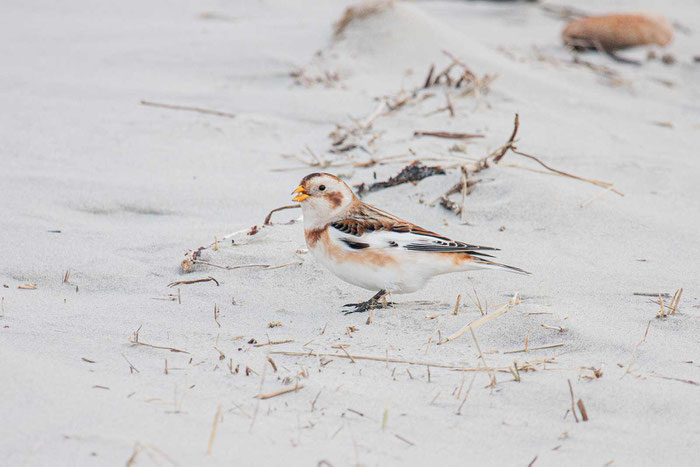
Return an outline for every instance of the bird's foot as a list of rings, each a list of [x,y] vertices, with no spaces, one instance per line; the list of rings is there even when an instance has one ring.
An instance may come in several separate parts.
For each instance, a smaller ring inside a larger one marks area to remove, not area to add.
[[[393,303],[388,303],[384,300],[380,300],[388,293],[384,290],[380,290],[380,291],[367,301],[358,303],[352,303],[344,305],[344,307],[356,307],[352,310],[348,311],[344,311],[345,316],[346,315],[354,313],[359,313],[366,312],[373,309],[384,308],[388,307],[389,305],[393,305]]]

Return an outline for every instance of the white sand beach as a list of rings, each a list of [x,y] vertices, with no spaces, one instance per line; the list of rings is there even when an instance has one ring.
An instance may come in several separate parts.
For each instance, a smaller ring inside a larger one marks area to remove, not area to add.
[[[556,2],[399,1],[375,14],[353,20],[336,36],[333,25],[352,1],[53,2],[5,3],[0,45],[0,215],[0,464],[10,466],[81,465],[509,465],[697,465],[700,419],[700,160],[697,156],[700,133],[700,4],[691,0]],[[500,248],[497,260],[531,271],[530,277],[490,270],[440,276],[418,293],[392,296],[395,307],[346,317],[342,305],[368,299],[372,294],[335,278],[307,253],[299,210],[278,211],[264,228],[263,219],[274,208],[292,204],[290,194],[306,173],[333,172],[352,185],[387,180],[413,161],[444,168],[447,173],[364,194],[363,200],[421,226],[459,240]],[[673,42],[665,48],[647,46],[618,52],[640,65],[617,62],[601,52],[571,53],[560,39],[566,21],[542,5],[574,6],[592,14],[646,10],[664,14],[675,26]],[[508,150],[500,161],[467,176],[476,182],[467,196],[451,195],[462,216],[434,202],[461,179],[461,171],[506,144],[519,114],[515,148],[572,177],[553,173],[532,159]],[[455,60],[453,78],[468,69],[466,85],[443,81],[423,89],[430,68],[441,72]],[[269,265],[231,269],[197,263],[189,273],[180,267],[186,253],[217,241],[198,258],[218,266]],[[466,133],[484,136],[459,140],[413,135],[416,131]],[[444,340],[477,319],[480,325],[452,340]],[[167,287],[170,282],[216,279]],[[503,312],[514,295],[521,300]]]

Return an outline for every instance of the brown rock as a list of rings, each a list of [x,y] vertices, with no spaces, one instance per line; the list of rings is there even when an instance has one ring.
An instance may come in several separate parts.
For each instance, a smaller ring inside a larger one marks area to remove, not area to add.
[[[634,14],[615,14],[599,16],[593,16],[577,19],[569,22],[562,33],[562,37],[565,44],[576,48],[598,48],[597,46],[609,51],[644,45],[654,45],[665,46],[673,40],[673,27],[664,16],[641,13]]]

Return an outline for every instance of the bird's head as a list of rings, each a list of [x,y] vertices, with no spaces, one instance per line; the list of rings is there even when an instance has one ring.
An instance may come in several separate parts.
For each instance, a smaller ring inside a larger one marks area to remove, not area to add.
[[[321,227],[334,220],[340,218],[355,199],[355,195],[347,184],[335,176],[327,173],[313,173],[304,177],[301,181],[299,187],[292,192],[294,201],[300,202],[304,216],[305,227]]]

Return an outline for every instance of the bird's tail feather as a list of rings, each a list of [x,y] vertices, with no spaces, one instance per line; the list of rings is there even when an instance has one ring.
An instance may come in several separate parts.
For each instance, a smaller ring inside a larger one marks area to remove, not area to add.
[[[507,271],[519,274],[530,275],[531,273],[520,268],[499,263],[482,258],[477,257],[473,257],[475,263],[480,265],[482,267],[489,269],[504,269]]]

